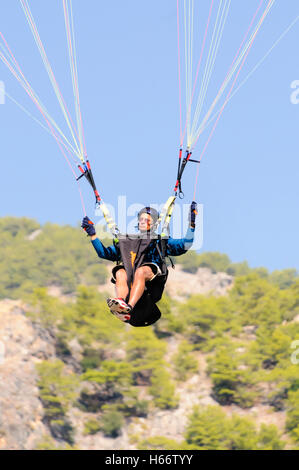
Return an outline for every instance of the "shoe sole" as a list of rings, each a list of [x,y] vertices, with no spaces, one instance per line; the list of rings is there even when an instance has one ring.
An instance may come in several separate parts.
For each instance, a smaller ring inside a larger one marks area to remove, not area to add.
[[[128,311],[124,311],[126,310],[122,307],[120,305],[116,300],[112,299],[107,299],[107,303],[111,313],[117,317],[120,320],[124,322],[129,321],[131,317],[131,316]],[[121,312],[120,310],[121,308]]]

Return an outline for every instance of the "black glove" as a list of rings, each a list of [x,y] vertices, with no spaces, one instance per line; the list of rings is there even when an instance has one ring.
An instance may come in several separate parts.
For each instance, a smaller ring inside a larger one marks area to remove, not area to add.
[[[85,230],[88,235],[91,236],[96,235],[96,233],[94,225],[92,221],[86,216],[85,216],[82,221],[81,227]]]
[[[197,211],[197,203],[194,201],[193,201],[190,206],[190,214],[189,218],[190,226],[193,228],[195,228],[195,224],[196,216],[198,212]]]

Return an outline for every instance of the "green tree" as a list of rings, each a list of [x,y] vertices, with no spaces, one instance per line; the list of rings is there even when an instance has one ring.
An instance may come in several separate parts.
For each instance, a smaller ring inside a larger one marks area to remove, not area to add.
[[[288,400],[287,405],[288,403],[287,419],[286,424],[286,428],[296,443],[299,443],[299,388],[298,390],[289,392]]]
[[[86,435],[92,435],[97,433],[101,430],[101,426],[100,422],[96,419],[91,419],[87,421],[86,421],[84,425],[84,429],[83,434]]]
[[[231,263],[230,259],[227,255],[219,253],[220,252],[207,252],[199,255],[199,266],[202,267],[206,267],[211,269],[213,273],[220,272],[226,272],[227,269]]]
[[[33,321],[41,324],[45,328],[53,331],[63,317],[63,312],[64,306],[60,300],[52,296],[48,295],[46,288],[36,288],[31,295],[27,296],[27,302],[29,303],[31,308],[28,315]]]
[[[153,325],[153,327],[155,334],[158,338],[163,338],[174,334],[175,333],[182,333],[184,329],[184,320],[177,312],[177,302],[172,299],[165,292],[162,298],[159,302],[158,306],[161,312],[161,319]]]
[[[107,267],[103,264],[92,264],[86,268],[83,274],[83,280],[84,284],[88,285],[92,285],[105,284],[108,278],[109,274]]]
[[[40,397],[44,407],[45,420],[49,427],[54,438],[62,439],[71,444],[75,443],[73,436],[74,431],[67,417],[67,412],[77,396],[78,378],[75,374],[66,373],[64,365],[61,361],[56,361],[52,362],[44,361],[36,366],[39,376],[38,384]]]
[[[61,445],[57,445],[54,440],[50,436],[46,435],[44,435],[40,441],[36,444],[35,450],[45,450],[49,451],[54,450],[76,450],[76,447],[68,444]]]
[[[113,360],[106,361],[102,362],[100,370],[88,370],[84,375],[83,373],[82,379],[88,381],[96,383],[101,385],[104,384],[109,388],[113,388],[115,390],[121,391],[128,388],[131,384],[132,380],[132,366],[125,362],[117,362]]]
[[[75,303],[68,304],[64,312],[63,319],[60,326],[60,330],[64,332],[69,338],[76,337],[85,348],[89,348],[94,342],[101,343],[101,350],[104,345],[111,345],[111,347],[115,347],[120,344],[125,331],[125,325],[109,313],[105,297],[97,292],[95,288],[91,287],[79,286],[78,289]]]
[[[262,367],[265,369],[273,369],[277,364],[286,362],[289,363],[290,353],[290,346],[293,339],[280,327],[278,327],[273,330],[271,330],[265,326],[261,326],[256,333],[257,339],[251,345],[249,349],[249,353],[259,368]]]
[[[136,328],[130,330],[128,336],[128,340],[126,344],[126,349],[127,353],[126,360],[132,367],[134,371],[133,376],[134,383],[137,384],[150,385],[150,378],[154,370],[162,367],[164,363],[163,358],[166,351],[166,344],[161,340],[156,337],[152,329],[148,328]]]
[[[227,274],[237,277],[238,276],[242,276],[246,275],[250,273],[250,268],[246,260],[245,262],[237,263],[231,263],[226,269]]]
[[[107,409],[103,414],[101,418],[100,427],[101,431],[103,432],[105,436],[115,438],[119,436],[121,434],[121,430],[124,424],[124,420],[123,415],[119,412],[115,410],[111,409],[111,410]]]
[[[175,369],[178,380],[185,381],[192,373],[195,374],[198,370],[199,365],[197,359],[192,355],[193,347],[185,340],[180,343],[177,353],[174,356],[172,361],[175,366]]]
[[[141,450],[188,450],[193,447],[187,448],[189,447],[186,443],[182,442],[178,442],[172,439],[169,439],[162,436],[153,436],[155,437],[150,437],[139,442],[138,445],[138,449]]]
[[[230,300],[226,297],[219,297],[199,295],[193,295],[185,302],[178,307],[180,317],[184,319],[184,331],[190,341],[199,349],[209,348],[208,342],[211,338],[217,336],[223,336],[224,332],[232,328],[232,324],[234,320],[234,316]]]
[[[280,323],[282,319],[282,312],[280,308],[280,301],[281,295],[278,287],[274,286],[265,279],[261,279],[257,274],[252,273],[247,276],[242,276],[236,279],[234,285],[229,294],[231,300],[233,301],[235,309],[238,313],[242,325],[260,325],[262,324],[268,327],[268,328]]]
[[[228,424],[228,441],[227,448],[231,450],[255,450],[257,447],[257,442],[258,440],[255,425],[253,420],[246,418],[241,417],[235,414],[230,420],[227,420]]]
[[[5,218],[0,221],[1,246],[0,275],[0,297],[18,298],[31,292],[34,288],[54,285],[60,287],[64,293],[73,293],[79,284],[84,281],[84,273],[87,277],[86,281],[94,283],[102,282],[107,274],[104,262],[99,260],[89,242],[83,235],[81,230],[68,226],[60,226],[53,224],[46,224],[42,227],[34,221],[29,219]]]
[[[242,367],[244,363],[243,357],[239,355],[236,351],[237,348],[231,342],[218,347],[216,352],[208,361],[208,370],[213,382],[213,397],[222,405],[228,405],[235,403],[245,408],[253,405],[253,402],[256,396],[256,392],[252,388],[252,378],[250,372]]]
[[[262,424],[258,436],[258,442],[257,446],[258,450],[283,450],[286,444],[281,438],[280,434],[275,426],[271,424],[269,425]]]
[[[197,405],[189,417],[189,419],[185,434],[186,442],[194,448],[204,450],[279,450],[285,448],[285,442],[281,440],[280,434],[275,426],[262,424],[259,430],[252,419],[242,417],[235,414],[229,419],[220,407],[210,406],[200,409]]]
[[[96,369],[100,367],[105,357],[105,355],[104,350],[100,348],[96,349],[90,348],[86,348],[83,353],[83,358],[80,363],[84,373],[90,369]]]
[[[228,431],[229,429],[225,414],[220,407],[213,406],[209,406],[201,410],[197,405],[193,411],[189,418],[189,421],[186,429],[185,436],[186,442],[190,445],[194,446],[195,449],[206,450],[224,450],[228,448],[229,439],[228,438]]]
[[[268,391],[266,397],[269,404],[274,407],[275,411],[281,411],[287,409],[287,401],[289,393],[293,391],[299,390],[298,365],[292,364],[286,365],[285,361],[283,364],[278,364],[272,369],[264,371],[259,376],[259,380],[265,382],[263,383],[268,383]]]
[[[178,262],[182,267],[183,271],[194,274],[196,273],[199,267],[200,259],[198,254],[193,251],[188,251],[188,252],[179,258]]]
[[[298,274],[296,269],[286,269],[281,271],[277,270],[276,270],[271,273],[269,277],[270,282],[271,282],[276,285],[281,289],[285,289],[288,288],[293,285],[298,278]]]
[[[171,380],[170,375],[166,369],[162,368],[158,368],[153,371],[151,378],[151,385],[149,389],[149,393],[153,396],[154,400],[154,404],[159,408],[163,409],[167,409],[176,408],[179,402],[179,397],[175,393],[175,385]]]

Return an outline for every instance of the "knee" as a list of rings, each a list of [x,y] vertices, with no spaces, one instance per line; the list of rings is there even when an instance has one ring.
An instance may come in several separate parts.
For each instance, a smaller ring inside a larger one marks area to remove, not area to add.
[[[140,278],[144,278],[146,277],[146,273],[144,267],[141,267],[137,268],[137,269],[135,273],[135,276],[133,277],[137,278],[135,277]]]
[[[141,279],[146,281],[150,279],[152,277],[152,273],[150,268],[147,266],[144,266],[140,267],[136,270],[134,278],[136,278]]]
[[[127,275],[125,269],[119,269],[116,273],[116,275],[115,276],[117,281],[126,281],[127,279]]]

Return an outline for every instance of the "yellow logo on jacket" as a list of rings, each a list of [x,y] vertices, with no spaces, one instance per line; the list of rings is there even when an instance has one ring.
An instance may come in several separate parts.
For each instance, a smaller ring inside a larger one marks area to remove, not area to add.
[[[134,265],[136,257],[136,253],[132,251],[130,252],[131,258],[131,262],[133,268],[134,266]]]

